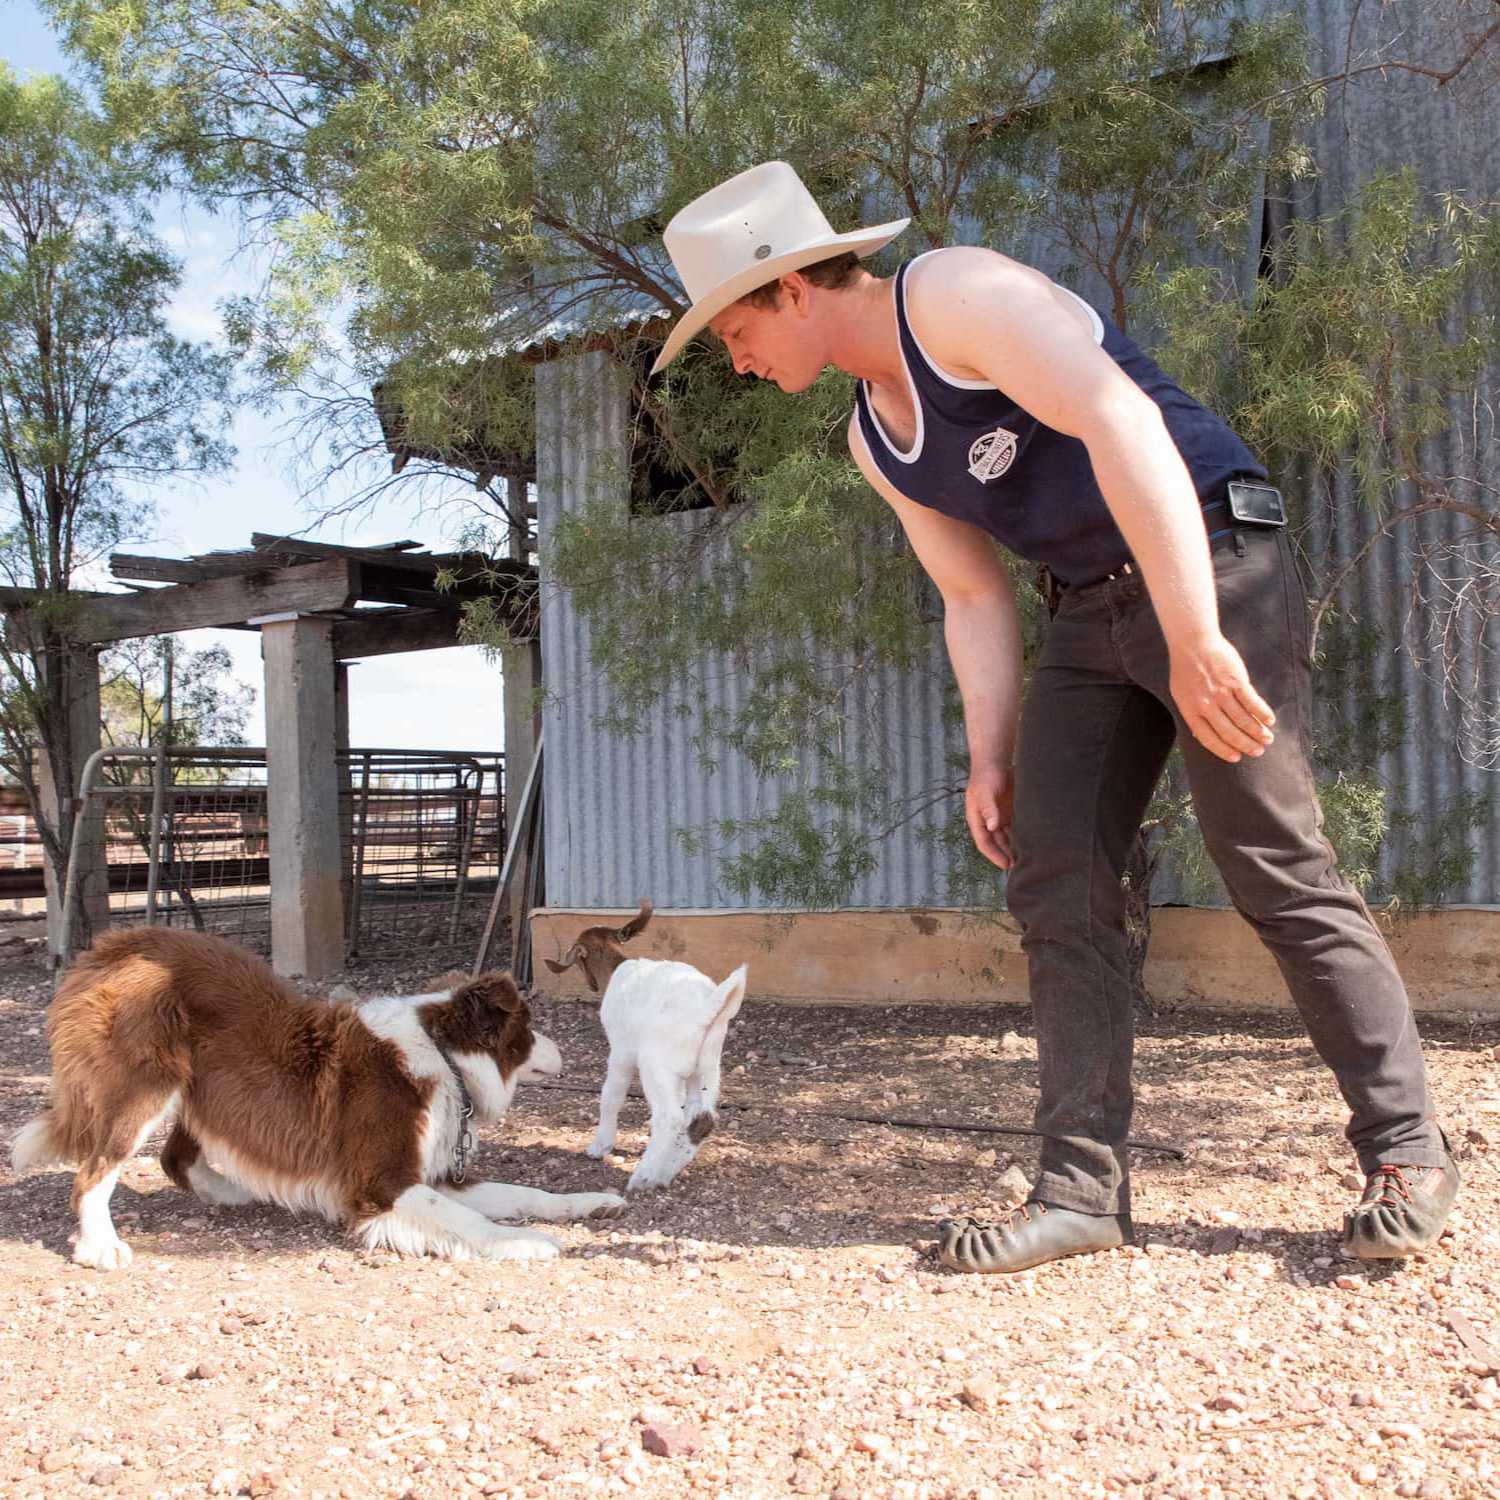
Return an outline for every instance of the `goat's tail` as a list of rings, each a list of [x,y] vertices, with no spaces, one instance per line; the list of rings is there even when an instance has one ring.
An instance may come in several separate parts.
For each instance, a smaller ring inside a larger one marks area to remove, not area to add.
[[[641,933],[651,920],[654,909],[653,903],[648,899],[644,898],[640,901],[638,913],[628,922],[618,929],[615,934],[616,940],[621,943],[629,942]]]
[[[700,1085],[696,1110],[688,1124],[688,1139],[695,1147],[715,1129],[718,1097],[719,1060],[729,1024],[738,1012],[745,997],[747,966],[742,965],[715,989],[710,1019],[699,1044],[694,1071]]]
[[[699,1045],[695,1070],[701,1074],[705,1057],[716,1057],[721,1049],[729,1024],[740,1009],[745,997],[747,978],[747,965],[742,965],[715,988],[714,1009]]]

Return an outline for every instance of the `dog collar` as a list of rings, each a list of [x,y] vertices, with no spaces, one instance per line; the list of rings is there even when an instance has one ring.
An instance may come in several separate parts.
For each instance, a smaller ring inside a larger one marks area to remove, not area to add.
[[[461,1103],[460,1128],[455,1142],[452,1166],[449,1175],[452,1182],[462,1185],[467,1175],[467,1158],[474,1145],[474,1139],[468,1123],[474,1113],[474,1105],[460,1070],[445,1048],[434,1042],[439,1054],[448,1067],[460,1091]]]

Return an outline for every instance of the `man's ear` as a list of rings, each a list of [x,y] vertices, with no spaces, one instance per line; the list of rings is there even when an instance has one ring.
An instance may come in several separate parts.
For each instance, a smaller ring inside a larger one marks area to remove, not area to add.
[[[812,284],[797,271],[791,271],[784,274],[780,281],[780,295],[777,307],[790,306],[800,319],[809,316]]]

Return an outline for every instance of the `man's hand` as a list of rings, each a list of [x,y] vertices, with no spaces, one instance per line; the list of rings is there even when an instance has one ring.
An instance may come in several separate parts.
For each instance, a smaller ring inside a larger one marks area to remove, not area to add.
[[[1239,651],[1220,634],[1190,651],[1172,653],[1170,687],[1174,701],[1195,738],[1215,755],[1228,762],[1237,762],[1243,755],[1260,756],[1273,739],[1274,713],[1254,689]]]
[[[1013,814],[1014,772],[1010,767],[995,765],[987,766],[973,765],[971,769],[965,800],[967,824],[979,852],[1001,869],[1009,870],[1013,863],[1010,835]]]

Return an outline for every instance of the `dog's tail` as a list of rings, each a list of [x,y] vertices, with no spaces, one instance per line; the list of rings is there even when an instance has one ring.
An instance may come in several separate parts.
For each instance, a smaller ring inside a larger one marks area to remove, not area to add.
[[[11,1150],[12,1169],[18,1173],[33,1169],[75,1165],[79,1156],[58,1133],[55,1115],[49,1111],[24,1125],[13,1139]]]
[[[721,1053],[729,1024],[738,1012],[745,998],[747,965],[741,965],[715,989],[713,1009],[698,1048],[695,1064],[695,1076],[702,1078],[706,1061],[712,1060],[716,1063]],[[716,1126],[717,1084],[701,1088],[696,1110],[688,1126],[689,1139],[696,1145],[706,1139]]]

